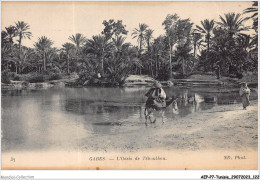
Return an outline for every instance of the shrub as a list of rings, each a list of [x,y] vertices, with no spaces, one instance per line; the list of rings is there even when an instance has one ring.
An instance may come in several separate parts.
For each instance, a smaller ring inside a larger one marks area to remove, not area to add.
[[[1,82],[4,83],[10,83],[11,78],[11,74],[8,70],[4,70],[3,72],[2,70],[1,77]]]
[[[243,74],[238,72],[230,74],[229,73],[228,77],[242,79],[243,78]]]
[[[43,74],[39,74],[34,73],[30,74],[30,76],[28,77],[28,81],[31,83],[44,82],[45,80],[45,76]]]
[[[95,73],[87,72],[82,72],[78,75],[79,77],[76,82],[77,84],[82,85],[88,80],[90,80],[94,78],[95,77]]]
[[[158,74],[158,77],[155,79],[162,81],[169,80],[170,79],[169,72],[167,68],[163,68],[165,69],[160,70]]]
[[[22,81],[23,79],[20,75],[16,74],[13,79],[13,80],[18,81]]]
[[[71,73],[70,72],[69,78],[79,78],[79,75],[75,72]]]
[[[48,80],[57,80],[62,79],[62,74],[58,73],[50,73],[48,77]]]
[[[236,75],[238,79],[242,79],[243,78],[243,74],[238,72]]]

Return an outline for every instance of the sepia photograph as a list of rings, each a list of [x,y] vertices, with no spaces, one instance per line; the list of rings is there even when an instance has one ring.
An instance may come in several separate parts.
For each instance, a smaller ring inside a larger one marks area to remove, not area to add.
[[[1,170],[258,170],[258,1],[83,1],[1,1]],[[259,179],[257,175],[249,178]]]

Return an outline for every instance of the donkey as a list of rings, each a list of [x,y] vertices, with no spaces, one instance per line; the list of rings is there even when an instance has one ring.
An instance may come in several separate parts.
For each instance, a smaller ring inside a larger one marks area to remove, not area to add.
[[[164,107],[156,107],[153,105],[148,104],[146,103],[144,112],[145,118],[146,119],[145,123],[147,126],[147,120],[149,117],[150,123],[155,123],[156,121],[156,117],[153,122],[151,119],[151,114],[156,111],[160,114],[161,114],[162,119],[162,123],[164,123],[163,117],[166,109],[168,107],[172,104],[173,104],[173,109],[177,111],[178,107],[177,106],[177,99],[176,99],[173,97],[169,98],[171,99],[166,100],[166,106]]]

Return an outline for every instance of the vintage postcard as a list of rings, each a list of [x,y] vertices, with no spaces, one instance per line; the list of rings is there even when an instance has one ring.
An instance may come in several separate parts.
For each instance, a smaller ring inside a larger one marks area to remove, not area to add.
[[[48,1],[31,2],[1,1],[1,170],[258,170],[258,1],[145,1],[77,2],[60,1],[56,2]]]

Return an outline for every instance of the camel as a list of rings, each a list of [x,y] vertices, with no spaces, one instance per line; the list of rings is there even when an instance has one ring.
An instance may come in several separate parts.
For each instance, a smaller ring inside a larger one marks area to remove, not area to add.
[[[145,120],[146,127],[147,125],[147,120],[149,117],[150,123],[155,123],[156,121],[156,117],[153,122],[151,119],[151,114],[156,111],[160,114],[161,114],[162,119],[162,123],[164,123],[163,117],[166,109],[168,107],[172,104],[173,104],[173,109],[177,111],[178,107],[177,106],[177,99],[176,99],[173,97],[169,98],[171,99],[166,100],[166,106],[164,107],[158,108],[160,107],[155,107],[152,105],[146,104],[145,107],[144,113],[146,121]]]

